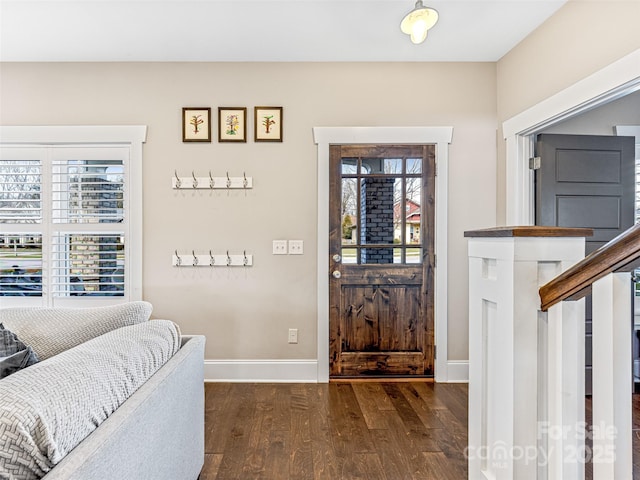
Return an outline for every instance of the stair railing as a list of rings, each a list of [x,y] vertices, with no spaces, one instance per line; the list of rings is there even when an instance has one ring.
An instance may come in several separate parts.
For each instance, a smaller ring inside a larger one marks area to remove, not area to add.
[[[467,451],[470,480],[518,480],[522,479],[585,480],[585,462],[593,464],[593,480],[632,480],[632,370],[633,292],[630,272],[640,261],[640,229],[638,224],[585,258],[585,237],[592,235],[590,230],[553,227],[500,227],[464,232],[469,241],[469,437]],[[588,426],[585,420],[585,297],[592,293],[592,365],[592,420]]]
[[[542,311],[551,311],[561,305],[563,301],[575,301],[592,294],[592,426],[586,431],[586,437],[592,439],[584,447],[585,457],[593,463],[593,480],[632,479],[632,438],[633,346],[633,304],[634,290],[630,273],[640,264],[640,224],[636,224],[544,285],[539,290]]]

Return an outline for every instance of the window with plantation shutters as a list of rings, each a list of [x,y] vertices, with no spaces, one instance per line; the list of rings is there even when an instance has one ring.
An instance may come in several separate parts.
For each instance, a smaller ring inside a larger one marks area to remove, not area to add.
[[[131,250],[128,243],[140,230],[139,225],[132,229],[130,200],[131,182],[130,148],[126,146],[68,145],[51,145],[47,146],[0,146],[0,305],[26,304],[53,305],[87,301],[105,303],[132,300]]]
[[[54,160],[52,166],[52,219],[54,223],[115,223],[122,222],[124,218],[123,204],[125,183],[124,166],[123,160],[105,160]]]
[[[52,239],[52,251],[50,264],[52,293],[55,296],[124,296],[124,279],[125,270],[124,245],[124,233],[84,233],[56,232]]]
[[[40,149],[21,148],[8,151],[3,150],[0,160],[0,296],[42,297],[42,263],[43,201],[42,197],[43,153]]]
[[[20,223],[39,223],[42,219],[42,201],[41,197],[42,169],[41,160],[17,159],[15,160],[3,160],[0,164],[0,222],[13,224]]]

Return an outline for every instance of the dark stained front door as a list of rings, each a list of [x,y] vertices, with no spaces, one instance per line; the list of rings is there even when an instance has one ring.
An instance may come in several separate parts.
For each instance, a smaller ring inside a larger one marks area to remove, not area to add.
[[[594,235],[586,240],[586,254],[589,254],[633,225],[635,216],[635,142],[633,137],[542,134],[537,137],[536,154],[540,159],[540,168],[536,170],[536,225],[546,225],[568,227],[585,227],[594,229]],[[586,392],[590,393],[591,373],[591,296],[586,299]]]
[[[434,297],[433,293],[434,255],[435,145],[407,146],[338,145],[330,147],[330,236],[329,240],[330,370],[331,377],[416,376],[431,376],[434,372]]]

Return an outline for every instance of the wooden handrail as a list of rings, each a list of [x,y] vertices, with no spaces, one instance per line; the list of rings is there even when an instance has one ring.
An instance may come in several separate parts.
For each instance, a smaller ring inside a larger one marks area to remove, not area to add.
[[[576,228],[548,226],[502,226],[468,231],[464,231],[464,236],[472,238],[475,237],[495,238],[504,237],[589,237],[593,235],[593,229],[589,228]]]
[[[610,273],[630,271],[636,267],[640,258],[640,223],[630,228],[546,284],[539,289],[542,311],[546,311],[552,306],[564,300],[578,300],[591,293],[591,286],[594,282]]]

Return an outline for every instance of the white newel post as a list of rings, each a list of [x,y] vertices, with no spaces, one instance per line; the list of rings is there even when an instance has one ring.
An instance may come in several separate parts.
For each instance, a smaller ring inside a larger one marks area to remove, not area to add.
[[[584,300],[561,303],[546,313],[540,311],[538,288],[583,258],[585,245],[584,234],[570,229],[530,227],[504,227],[464,233],[469,239],[469,411],[468,450],[469,480],[583,479],[584,472],[575,456],[582,451],[584,439],[579,436],[584,425]]]
[[[593,444],[592,453],[594,480],[633,480],[632,423],[632,342],[632,286],[629,272],[610,274],[594,283],[592,289],[593,302],[592,329],[593,375],[592,402]]]

